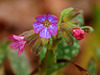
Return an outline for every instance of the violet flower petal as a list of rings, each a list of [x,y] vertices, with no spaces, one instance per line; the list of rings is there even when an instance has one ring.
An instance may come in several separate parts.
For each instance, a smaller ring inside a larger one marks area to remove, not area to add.
[[[48,14],[48,19],[50,22],[51,23],[57,23],[58,22],[58,18],[56,16]]]
[[[34,18],[39,22],[42,22],[46,20],[47,16],[46,14],[42,14],[44,15],[40,15]]]
[[[36,33],[41,32],[39,31],[43,28],[43,24],[40,22],[34,22],[33,24],[33,28]]]
[[[40,37],[48,39],[52,36],[51,35],[47,27],[45,27],[41,30],[40,35]]]
[[[58,25],[56,24],[51,24],[48,29],[49,29],[50,33],[55,36],[57,35],[57,31]]]

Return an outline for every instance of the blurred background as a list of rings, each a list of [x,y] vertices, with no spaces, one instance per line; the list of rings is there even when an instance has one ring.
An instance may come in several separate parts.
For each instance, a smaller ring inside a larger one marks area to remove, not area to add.
[[[7,40],[8,36],[12,34],[14,34],[18,35],[27,30],[33,29],[32,24],[35,20],[34,18],[39,15],[42,14],[46,13],[47,14],[53,14],[57,16],[59,18],[61,14],[61,10],[62,11],[67,8],[72,7],[76,9],[82,10],[84,17],[84,25],[93,27],[95,31],[92,33],[88,34],[88,33],[86,34],[84,39],[81,41],[80,46],[80,50],[78,54],[74,59],[74,62],[78,63],[78,64],[87,69],[88,69],[89,72],[91,72],[91,75],[100,75],[100,38],[99,40],[100,36],[100,0],[0,0],[0,44],[4,43],[2,42],[6,40]],[[31,74],[31,71],[36,69],[38,66],[38,59],[39,57],[34,55],[31,51],[31,46],[33,45],[27,45],[25,48],[23,55],[22,53],[22,58],[23,56],[25,61],[26,59],[26,64],[22,65],[23,66],[27,64],[28,65],[29,63],[29,69],[28,69]],[[0,75],[15,75],[16,69],[15,70],[14,68],[15,72],[13,72],[13,69],[10,64],[11,64],[7,58],[3,59],[0,59],[0,64],[1,62],[1,60],[3,60],[5,61],[2,61],[2,65],[0,65]],[[81,75],[81,73],[71,64],[67,65],[69,66],[64,67],[64,71],[65,75]],[[2,58],[4,56],[3,52],[0,51],[0,58]],[[17,55],[16,57],[11,58],[11,60],[14,58],[16,62],[18,64],[16,60],[17,59]],[[3,44],[4,49],[5,51],[5,47]],[[89,62],[92,61],[91,63]],[[16,74],[19,75],[21,74]],[[25,57],[24,55],[25,53]],[[21,60],[20,58],[19,60]],[[25,73],[24,75],[26,75]]]

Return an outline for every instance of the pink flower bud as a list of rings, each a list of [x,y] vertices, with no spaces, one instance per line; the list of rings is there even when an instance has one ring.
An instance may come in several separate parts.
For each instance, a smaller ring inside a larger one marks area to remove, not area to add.
[[[80,29],[73,29],[73,36],[78,40],[82,40],[84,38],[84,34],[85,34],[84,30]]]

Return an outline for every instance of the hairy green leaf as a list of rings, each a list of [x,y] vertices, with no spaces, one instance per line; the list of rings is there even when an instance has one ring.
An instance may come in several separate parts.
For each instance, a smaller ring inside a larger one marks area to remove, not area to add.
[[[24,53],[20,55],[17,55],[16,51],[11,49],[9,50],[11,50],[8,57],[10,61],[11,65],[11,66],[13,70],[16,75],[29,75],[29,69],[30,71],[29,67],[29,64],[28,59],[27,59],[25,54]]]
[[[67,44],[66,43],[64,40],[61,40],[58,44],[56,50],[56,58],[59,59],[60,59],[64,58],[72,60],[78,53],[79,51],[79,41],[77,40],[73,37],[74,41],[74,44],[71,46],[70,46]]]
[[[3,40],[0,44],[0,67],[6,58],[9,52],[9,46],[8,48],[9,44],[7,40]]]
[[[97,75],[96,72],[96,66],[94,60],[91,60],[89,64],[87,70],[88,68],[89,73],[92,75]]]

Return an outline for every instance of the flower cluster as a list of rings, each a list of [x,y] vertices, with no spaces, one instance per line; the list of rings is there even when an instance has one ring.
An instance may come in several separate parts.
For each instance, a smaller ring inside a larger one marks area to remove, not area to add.
[[[34,19],[36,19],[36,22],[33,22],[33,29],[37,36],[38,32],[39,34],[39,35],[41,38],[48,39],[51,37],[51,33],[54,37],[55,36],[57,35],[57,30],[59,25],[57,25],[58,21],[58,18],[56,16],[48,14],[49,15],[44,14],[39,16],[38,16]],[[36,37],[35,34],[30,34],[34,32],[32,31],[28,31],[30,32],[26,32],[22,35],[24,36],[17,36],[13,34],[9,36],[9,40],[10,38],[12,40],[11,44],[11,48],[16,50],[19,49],[18,51],[18,55],[22,53],[25,45],[26,45],[26,41],[30,42],[30,40],[34,40],[32,39]],[[82,40],[84,38],[84,34],[85,34],[84,30],[80,29],[73,29],[72,32],[73,32],[73,36],[78,40]],[[27,36],[29,37],[27,38],[26,35]],[[28,39],[25,39],[25,36],[26,38]]]

